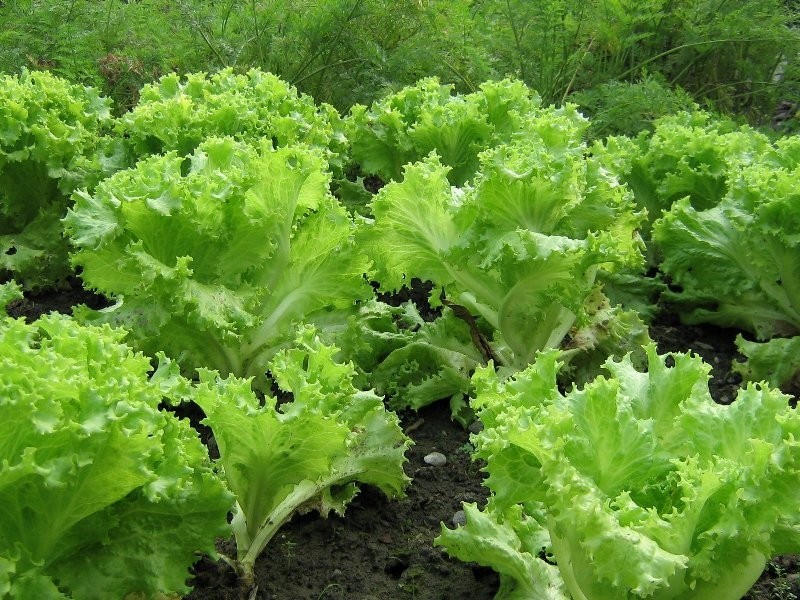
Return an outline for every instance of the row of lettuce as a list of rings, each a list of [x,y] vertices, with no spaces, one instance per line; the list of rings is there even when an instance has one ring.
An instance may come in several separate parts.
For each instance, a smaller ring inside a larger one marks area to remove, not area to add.
[[[742,597],[772,555],[799,551],[800,420],[779,388],[795,376],[800,336],[800,144],[716,120],[699,111],[664,118],[638,137],[586,142],[587,121],[571,106],[547,107],[519,81],[486,82],[477,92],[460,96],[431,79],[341,115],[265,72],[166,76],[142,90],[138,106],[117,119],[97,92],[40,72],[2,78],[0,88],[0,268],[16,280],[2,286],[2,306],[21,294],[57,285],[72,273],[111,301],[106,309],[76,308],[72,317],[49,315],[29,324],[6,316],[0,327],[0,460],[0,593],[19,598],[90,598],[99,585],[114,596],[186,593],[186,575],[197,551],[214,554],[214,539],[234,533],[238,556],[227,558],[247,583],[256,559],[280,526],[297,511],[343,512],[361,482],[398,497],[409,482],[402,469],[409,441],[390,410],[449,399],[454,417],[466,423],[478,417],[485,429],[474,437],[477,457],[485,460],[491,499],[484,509],[466,506],[467,524],[436,539],[452,555],[490,566],[502,575],[498,598]],[[708,367],[690,355],[658,356],[646,329],[656,306],[667,306],[688,321],[740,328],[741,372],[748,383],[732,406],[715,405],[707,391]],[[212,462],[193,429],[163,408],[191,401],[200,406],[220,451]],[[376,292],[397,292],[417,280],[431,284],[429,307],[381,302]]]

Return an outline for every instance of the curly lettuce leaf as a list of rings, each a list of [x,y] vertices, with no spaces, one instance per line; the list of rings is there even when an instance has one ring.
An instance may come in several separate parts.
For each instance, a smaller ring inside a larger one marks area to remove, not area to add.
[[[645,132],[633,139],[622,137],[611,137],[604,144],[596,143],[593,147],[594,152],[614,165],[621,178],[633,191],[637,204],[648,212],[649,221],[644,228],[645,238],[649,241],[650,224],[670,208],[675,201],[688,196],[693,207],[698,210],[711,209],[724,198],[729,188],[731,177],[739,166],[751,164],[771,148],[769,137],[746,126],[736,126],[733,122],[714,118],[708,113],[699,110],[671,115],[657,119],[653,132]]]
[[[460,318],[448,307],[444,307],[441,316],[432,321],[425,321],[414,304],[409,301],[397,307],[373,300],[365,304],[338,331],[326,323],[320,323],[326,338],[334,339],[341,350],[342,357],[355,363],[358,372],[357,385],[362,388],[373,388],[378,394],[386,396],[389,407],[394,409],[407,408],[418,409],[442,399],[450,399],[454,418],[467,425],[475,419],[464,402],[471,388],[470,378],[476,367],[486,362],[487,358],[481,351],[481,333],[471,328],[468,322]]]
[[[0,324],[0,460],[0,538],[4,542],[0,552],[0,588],[14,598],[96,598],[98,588],[111,597],[138,595],[145,598],[189,592],[185,582],[198,551],[213,555],[215,538],[229,533],[226,516],[234,501],[214,471],[196,432],[187,423],[158,408],[164,397],[177,401],[191,395],[191,385],[179,376],[175,365],[160,355],[158,370],[150,377],[151,361],[122,343],[125,331],[81,326],[67,317],[51,313],[32,324],[6,317]]]
[[[0,274],[9,273],[28,290],[56,285],[72,272],[68,260],[69,247],[63,236],[60,220],[68,210],[70,193],[78,187],[95,185],[104,169],[101,135],[111,124],[111,101],[100,96],[97,90],[72,84],[49,73],[24,71],[18,76],[0,75]]]
[[[621,357],[629,353],[634,364],[638,367],[646,365],[646,359],[642,347],[651,342],[648,328],[637,311],[624,309],[619,305],[613,306],[604,293],[606,289],[598,286],[593,294],[587,298],[586,304],[589,315],[588,324],[572,329],[561,347],[563,351],[560,358],[565,364],[560,373],[560,379],[567,385],[576,385],[580,386],[594,378],[601,370],[603,364],[609,356]]]
[[[378,193],[371,205],[374,222],[363,234],[364,244],[375,262],[376,279],[384,290],[398,290],[413,278],[431,281],[451,305],[457,306],[488,324],[495,361],[519,369],[528,363],[538,349],[559,346],[571,328],[584,326],[590,321],[587,300],[594,290],[598,269],[612,270],[641,262],[641,247],[634,230],[641,216],[633,212],[629,195],[600,165],[584,156],[579,124],[572,124],[568,115],[540,119],[541,145],[525,140],[484,152],[474,187],[452,189],[447,178],[448,169],[434,156],[406,168],[403,181],[390,183]]]
[[[521,506],[511,506],[506,513],[489,509],[481,512],[474,503],[464,503],[466,524],[456,529],[449,529],[442,524],[441,534],[433,541],[435,545],[445,547],[449,555],[465,562],[474,562],[491,568],[500,575],[500,585],[494,600],[570,600],[567,590],[556,566],[543,560],[539,556],[549,544],[548,530],[533,517],[524,514]]]
[[[192,154],[201,142],[207,138],[230,136],[240,141],[258,145],[261,139],[270,139],[275,147],[284,147],[301,142],[324,153],[330,165],[336,169],[341,167],[345,139],[340,116],[332,106],[324,104],[317,106],[312,99],[275,75],[253,68],[244,74],[237,74],[229,67],[212,74],[192,73],[182,76],[172,73],[142,87],[137,105],[118,120],[114,131],[124,139],[135,159],[175,150],[180,155]]]
[[[259,151],[226,137],[204,141],[190,158],[173,153],[140,161],[134,169],[118,173],[102,182],[93,194],[81,191],[64,222],[76,249],[72,257],[87,285],[119,300],[115,306],[100,312],[81,313],[83,318],[127,324],[138,346],[148,351],[162,350],[179,360],[188,372],[201,366],[244,377],[263,376],[267,360],[281,347],[292,341],[295,323],[333,312],[351,314],[357,301],[374,295],[364,277],[370,265],[353,242],[354,224],[329,191],[325,162],[319,154],[301,146],[273,150],[266,142]]]
[[[800,549],[796,513],[798,493],[795,483],[800,462],[800,417],[788,405],[788,397],[773,389],[751,385],[741,391],[733,405],[715,405],[707,389],[709,368],[697,357],[684,354],[658,355],[653,344],[646,346],[647,369],[636,370],[629,357],[606,361],[608,375],[562,394],[557,387],[557,351],[542,352],[535,364],[502,383],[491,369],[479,370],[474,379],[478,394],[474,403],[486,429],[474,437],[476,456],[485,460],[492,497],[482,516],[514,530],[521,541],[528,535],[531,517],[548,531],[549,543],[542,544],[540,530],[533,537],[555,563],[572,598],[741,598],[757,579],[770,556]],[[514,519],[506,517],[514,506],[521,516]],[[528,560],[519,549],[512,560]],[[452,535],[447,532],[441,539],[446,546]],[[503,574],[513,574],[507,560]]]
[[[22,287],[12,280],[11,281],[0,284],[0,317],[4,317],[8,315],[7,310],[10,303],[14,301],[22,299],[23,297]]]
[[[261,403],[251,391],[249,381],[232,378],[222,379],[210,371],[201,371],[201,384],[197,402],[206,414],[204,421],[214,432],[226,481],[237,498],[237,508],[233,521],[239,564],[245,575],[251,577],[255,560],[280,527],[294,514],[315,510],[325,517],[332,510],[340,515],[358,492],[356,482],[374,485],[390,497],[401,496],[409,480],[403,470],[404,454],[411,442],[402,432],[396,415],[387,411],[380,398],[371,391],[360,391],[352,385],[356,373],[352,364],[341,364],[333,360],[339,349],[321,343],[312,327],[301,332],[295,348],[278,353],[270,364],[270,370],[281,391],[292,394],[292,400],[279,405],[274,397],[268,396]]]
[[[667,116],[656,120],[654,131],[644,132],[634,139],[623,137],[610,137],[603,143],[595,143],[592,148],[593,154],[631,189],[638,208],[648,214],[639,231],[646,245],[647,262],[650,267],[656,267],[661,259],[658,246],[653,240],[653,223],[684,197],[695,210],[702,211],[716,207],[727,194],[741,167],[759,163],[772,147],[767,136],[745,126],[738,126],[731,121],[713,117],[707,112],[696,110]],[[633,309],[634,303],[645,304],[652,298],[645,289],[638,292],[639,299],[628,305]],[[641,273],[631,273],[636,277],[642,278]]]
[[[797,180],[798,169],[773,168],[768,164],[756,164],[739,170],[726,197],[716,207],[697,211],[686,198],[677,202],[654,226],[654,238],[663,257],[660,269],[671,278],[673,290],[664,297],[675,304],[685,323],[704,322],[740,328],[754,333],[760,341],[777,336],[791,336],[800,333],[800,238],[797,234],[800,217]]]
[[[796,387],[800,374],[800,335],[789,338],[773,338],[764,342],[756,342],[745,340],[743,336],[738,334],[735,341],[737,349],[746,359],[743,363],[737,362],[732,363],[732,370],[742,376],[743,381],[757,382],[762,381],[773,387],[788,388]]]
[[[462,185],[473,178],[479,167],[479,153],[521,134],[529,116],[541,112],[540,99],[521,82],[508,80],[486,82],[474,93],[463,95],[453,93],[453,86],[440,84],[437,78],[425,78],[414,84],[374,102],[370,107],[355,105],[346,119],[351,158],[363,173],[380,177],[385,182],[402,180],[404,165],[420,160],[435,151],[445,165],[449,166],[448,179],[453,185]]]

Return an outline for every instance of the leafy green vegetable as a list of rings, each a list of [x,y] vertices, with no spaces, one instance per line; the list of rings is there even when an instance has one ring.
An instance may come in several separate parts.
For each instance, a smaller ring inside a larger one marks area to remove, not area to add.
[[[205,140],[189,158],[173,152],[139,161],[135,169],[120,172],[102,182],[93,195],[81,190],[64,222],[76,249],[73,259],[87,285],[119,300],[117,305],[100,312],[82,311],[83,318],[127,324],[139,347],[150,353],[161,350],[178,359],[185,369],[212,368],[224,374],[263,377],[267,362],[279,348],[292,342],[297,322],[338,313],[344,321],[355,309],[355,302],[374,296],[364,277],[370,264],[353,243],[354,225],[345,211],[329,193],[325,160],[316,152],[299,145],[274,150],[264,141],[259,151],[229,138]]]
[[[448,554],[464,561],[475,562],[491,568],[500,575],[500,585],[495,596],[495,600],[571,600],[557,566],[538,557],[549,541],[546,528],[535,517],[525,514],[521,505],[510,506],[505,514],[493,505],[490,499],[490,505],[482,512],[475,503],[463,503],[466,523],[453,531],[443,527],[441,535],[434,540],[434,544],[444,546]]]
[[[736,346],[740,353],[746,357],[746,361],[742,363],[736,362],[732,363],[732,370],[741,374],[744,381],[763,381],[774,387],[790,387],[798,384],[800,373],[800,335],[788,338],[773,338],[764,342],[754,342],[746,340],[739,334],[736,338]]]
[[[598,271],[610,272],[641,261],[640,246],[634,230],[640,217],[633,212],[630,195],[599,164],[585,157],[581,138],[584,122],[571,108],[531,118],[528,132],[538,131],[537,137],[488,150],[480,155],[481,166],[472,187],[452,188],[447,178],[448,169],[434,156],[406,168],[403,181],[391,183],[380,191],[370,206],[374,219],[362,235],[364,246],[374,259],[377,280],[385,291],[398,290],[415,277],[435,283],[431,301],[437,305],[443,292],[446,312],[432,324],[416,323],[412,335],[385,328],[370,356],[381,362],[370,367],[372,385],[391,394],[395,406],[421,407],[439,398],[452,398],[454,415],[463,419],[463,397],[470,391],[469,373],[490,358],[512,372],[525,367],[539,348],[563,347],[571,362],[574,381],[593,377],[599,363],[611,354],[621,354],[649,339],[642,321],[632,313],[610,306],[597,281]],[[404,344],[385,350],[387,336]],[[366,342],[374,338],[368,333],[360,337]]]
[[[257,145],[262,138],[271,139],[276,148],[303,143],[323,151],[330,165],[336,169],[341,167],[345,139],[339,113],[329,105],[316,106],[313,100],[273,74],[252,68],[245,74],[237,74],[230,68],[212,74],[194,73],[182,77],[174,73],[163,76],[157,82],[143,86],[138,104],[121,117],[116,127],[116,134],[125,138],[135,159],[174,150],[181,156],[193,153],[205,138],[229,136],[241,141]]]
[[[202,370],[200,390],[196,400],[208,417],[202,422],[212,428],[219,448],[226,481],[238,498],[232,527],[237,541],[238,565],[246,578],[252,578],[255,560],[280,527],[294,514],[317,510],[325,517],[332,510],[341,515],[358,492],[356,482],[374,485],[390,496],[400,496],[409,480],[403,472],[404,454],[411,442],[402,432],[397,417],[385,409],[380,397],[369,391],[361,391],[352,386],[356,371],[351,364],[339,364],[333,359],[339,349],[321,344],[313,328],[306,328],[300,333],[295,349],[281,351],[270,364],[270,370],[281,390],[292,394],[292,401],[281,403],[269,395],[261,403],[251,391],[249,381],[232,378],[221,380],[212,372]]]
[[[647,212],[647,219],[642,225],[640,233],[647,247],[647,261],[652,270],[646,278],[643,272],[622,272],[603,277],[609,296],[638,311],[647,319],[651,317],[655,306],[666,290],[662,272],[652,272],[661,262],[672,250],[653,241],[652,224],[683,199],[694,211],[710,211],[722,202],[737,179],[741,169],[749,165],[762,164],[774,149],[766,136],[748,127],[739,127],[729,121],[714,118],[706,112],[692,111],[657,119],[653,133],[645,132],[636,138],[612,137],[603,144],[595,143],[591,150],[604,167],[619,175],[620,179],[632,190],[637,206]],[[694,253],[692,261],[700,259],[697,252],[689,250]],[[667,266],[666,273],[672,276],[672,272]]]
[[[13,280],[2,284],[0,284],[0,316],[8,316],[7,309],[9,304],[13,301],[18,300],[23,298],[22,287]]]
[[[737,176],[729,178],[729,191],[716,206],[703,210],[694,208],[686,198],[676,202],[670,211],[654,224],[654,240],[663,256],[661,270],[672,279],[673,290],[664,297],[674,303],[686,323],[708,322],[723,326],[732,326],[753,332],[760,341],[776,336],[787,336],[800,334],[800,238],[797,234],[800,222],[800,188],[797,183],[800,167],[780,168],[759,162],[750,166],[737,168]]]
[[[521,82],[508,80],[484,83],[477,92],[465,95],[453,95],[453,86],[440,84],[437,78],[427,78],[375,102],[368,108],[359,104],[352,108],[346,122],[351,146],[351,157],[364,173],[378,176],[385,182],[402,180],[404,164],[420,160],[433,151],[437,152],[444,164],[450,167],[448,178],[454,185],[462,185],[474,176],[479,166],[478,152],[523,134],[528,117],[542,111],[538,97]]]
[[[99,96],[97,90],[72,84],[49,73],[23,71],[20,76],[0,75],[0,275],[7,271],[26,289],[48,287],[65,278],[71,271],[68,261],[68,246],[62,235],[61,219],[67,211],[70,192],[81,186],[92,186],[99,179],[105,159],[100,147],[100,133],[111,125],[110,101]]]
[[[599,377],[583,387],[561,394],[555,382],[559,366],[557,351],[541,352],[534,364],[503,383],[491,368],[480,369],[472,379],[478,391],[474,404],[486,428],[473,437],[477,458],[485,459],[491,498],[483,512],[468,505],[466,527],[452,531],[444,528],[437,542],[457,557],[492,566],[501,574],[501,598],[564,598],[563,589],[572,597],[590,600],[633,598],[740,599],[758,578],[771,555],[800,551],[800,539],[796,508],[800,495],[796,484],[800,465],[800,415],[788,406],[789,397],[764,386],[748,385],[731,405],[715,405],[706,386],[710,368],[697,357],[685,354],[658,355],[653,344],[647,346],[647,371],[636,370],[629,357],[604,364],[611,377]],[[561,591],[550,566],[540,564],[543,555],[556,564],[564,585]]]
[[[716,206],[727,193],[731,177],[739,167],[757,161],[762,154],[770,149],[769,138],[748,127],[738,127],[730,121],[714,118],[703,110],[679,113],[658,119],[653,132],[644,132],[635,138],[611,137],[603,144],[595,143],[593,152],[631,188],[638,207],[647,210],[648,221],[643,228],[642,235],[649,244],[650,238],[650,225],[678,200],[688,196],[691,206],[700,211]]]
[[[516,370],[525,367],[539,349],[558,347],[573,328],[587,327],[598,307],[597,270],[613,271],[625,265],[641,264],[641,247],[635,231],[641,217],[632,210],[632,198],[614,177],[586,154],[581,137],[585,121],[569,106],[562,110],[540,116],[528,138],[488,150],[480,155],[481,167],[473,186],[452,189],[447,178],[448,170],[434,155],[406,168],[403,181],[390,183],[379,192],[370,206],[375,220],[362,236],[376,266],[376,279],[385,291],[399,290],[414,278],[431,281],[436,287],[431,299],[435,304],[443,291],[446,303],[481,321],[475,328],[483,333],[494,361]]]
[[[354,362],[359,374],[357,381],[360,389],[373,388],[378,394],[386,395],[389,407],[418,409],[440,399],[450,399],[453,416],[466,426],[474,420],[474,416],[467,406],[466,399],[470,391],[470,376],[477,366],[486,362],[487,358],[481,351],[481,341],[466,321],[456,316],[452,309],[444,307],[441,316],[433,321],[424,320],[414,303],[409,301],[397,307],[374,301],[365,303],[343,328],[339,324],[325,328],[326,337],[333,335],[345,358]]]
[[[32,324],[5,317],[0,323],[0,490],[0,596],[15,598],[91,599],[99,596],[118,598],[133,596],[148,598],[189,592],[185,582],[197,552],[215,554],[214,540],[230,531],[226,517],[234,501],[213,470],[206,451],[189,423],[157,408],[165,397],[176,402],[193,394],[189,382],[180,378],[176,366],[160,354],[158,368],[150,377],[151,361],[122,343],[125,331],[82,326],[67,317],[51,313]]]

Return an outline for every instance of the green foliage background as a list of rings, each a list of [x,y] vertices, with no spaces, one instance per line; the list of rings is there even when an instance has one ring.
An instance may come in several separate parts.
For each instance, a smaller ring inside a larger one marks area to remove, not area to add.
[[[243,71],[255,66],[272,72],[322,102],[329,102],[344,111],[356,102],[363,103],[427,76],[436,76],[461,92],[473,91],[483,80],[511,76],[522,80],[541,95],[545,104],[574,99],[586,102],[588,111],[601,115],[609,103],[621,103],[647,121],[649,111],[672,110],[674,88],[682,88],[695,102],[721,112],[739,114],[756,123],[767,123],[778,101],[796,98],[800,36],[791,26],[797,19],[797,9],[779,0],[386,0],[50,0],[6,0],[0,3],[0,71],[18,73],[23,67],[49,69],[74,81],[98,86],[115,100],[118,113],[134,105],[139,87],[165,72],[214,71],[227,66]],[[619,86],[647,84],[652,93],[654,80],[660,83],[666,99],[616,87],[611,94],[573,95],[611,82]]]

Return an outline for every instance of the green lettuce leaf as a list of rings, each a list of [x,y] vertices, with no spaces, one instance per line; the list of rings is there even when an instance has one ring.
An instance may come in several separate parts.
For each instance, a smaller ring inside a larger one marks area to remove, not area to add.
[[[468,410],[465,400],[471,389],[470,378],[476,367],[486,362],[487,358],[481,351],[481,333],[471,328],[468,322],[456,316],[452,309],[444,307],[439,318],[429,321],[424,320],[414,303],[409,301],[395,307],[376,300],[365,304],[338,331],[325,323],[318,324],[325,328],[324,337],[336,341],[344,358],[353,362],[358,370],[357,385],[363,389],[370,388],[387,397],[388,406],[394,409],[407,408],[418,409],[442,399],[450,399],[454,417],[466,426],[474,420],[474,415]]]
[[[7,316],[8,305],[12,302],[23,298],[23,294],[21,286],[12,280],[2,284],[0,284],[0,316]]]
[[[81,186],[92,187],[104,171],[105,156],[101,141],[102,133],[111,127],[111,101],[100,96],[97,90],[72,84],[47,72],[30,72],[25,70],[18,76],[0,75],[0,276],[10,274],[26,289],[44,288],[58,284],[72,272],[68,259],[69,246],[63,236],[60,220],[68,210],[70,193]]]
[[[301,142],[321,151],[333,169],[341,170],[345,145],[344,128],[338,113],[332,106],[324,104],[317,106],[312,99],[275,75],[253,68],[244,74],[238,74],[228,67],[213,74],[193,73],[182,76],[172,73],[142,87],[137,105],[118,120],[114,131],[124,140],[134,161],[155,154],[176,151],[180,156],[192,154],[200,143],[207,138],[230,136],[240,141],[258,145],[262,139],[270,139],[275,147],[284,147]]]
[[[713,403],[707,388],[709,367],[696,357],[684,354],[657,355],[654,345],[648,345],[646,371],[637,370],[628,357],[604,365],[609,374],[563,394],[557,389],[558,355],[554,350],[540,354],[535,364],[502,383],[491,369],[482,369],[473,378],[478,393],[474,402],[486,429],[474,437],[477,457],[485,460],[492,497],[480,520],[490,519],[505,532],[500,539],[519,539],[509,559],[499,560],[490,552],[482,557],[479,533],[471,540],[475,548],[471,559],[491,566],[497,561],[501,577],[516,579],[524,572],[511,566],[528,562],[538,547],[556,565],[571,598],[741,598],[760,575],[769,556],[800,550],[796,511],[800,470],[800,417],[788,404],[789,397],[769,388],[749,385],[729,407]],[[438,542],[459,552],[470,543],[470,529],[444,533]],[[507,582],[507,589],[534,585],[525,581]]]
[[[347,135],[350,141],[350,156],[364,174],[377,175],[385,182],[402,180],[404,165],[420,160],[435,150],[444,165],[449,165],[448,180],[455,185],[462,185],[473,178],[479,167],[479,153],[523,133],[529,116],[542,111],[539,98],[521,82],[508,80],[486,82],[474,93],[464,95],[454,94],[452,85],[442,85],[437,78],[425,78],[414,84],[374,102],[370,107],[355,104],[346,119]]]
[[[189,382],[180,378],[175,364],[160,355],[158,370],[149,378],[150,360],[122,343],[125,331],[81,326],[67,317],[51,313],[32,324],[6,317],[0,324],[0,483],[0,588],[13,598],[96,598],[99,589],[112,598],[135,594],[145,598],[189,592],[185,581],[198,551],[215,555],[214,539],[229,533],[226,516],[234,501],[213,470],[206,450],[189,424],[158,408],[164,397],[176,402],[192,394]]]
[[[450,555],[465,562],[474,562],[490,567],[500,575],[500,586],[495,596],[496,600],[571,600],[557,567],[541,559],[541,555],[549,544],[547,529],[532,516],[525,515],[519,505],[510,507],[507,514],[491,509],[480,511],[475,504],[464,503],[465,525],[452,530],[442,525],[441,534],[433,542],[438,546],[444,546]]]
[[[434,156],[406,167],[404,178],[381,189],[370,206],[375,220],[363,234],[363,244],[373,258],[377,280],[385,291],[399,290],[414,278],[433,282],[435,289],[431,299],[436,304],[442,291],[447,303],[480,320],[488,331],[492,357],[499,363],[514,369],[525,367],[539,349],[558,347],[572,329],[586,326],[591,320],[598,269],[610,271],[641,263],[641,248],[635,229],[641,217],[633,212],[629,193],[605,170],[583,153],[580,116],[567,112],[542,116],[536,124],[539,137],[497,147],[481,154],[481,169],[472,187],[451,188],[447,168]]]
[[[795,388],[800,374],[800,335],[789,338],[773,338],[764,342],[754,342],[746,340],[739,333],[735,341],[737,349],[746,359],[743,363],[737,362],[732,363],[732,370],[740,374],[744,381],[758,382],[763,381],[773,387],[788,388]]]
[[[275,397],[267,396],[261,403],[251,391],[249,381],[232,378],[222,379],[210,371],[201,371],[201,387],[196,401],[207,415],[203,422],[213,430],[227,483],[238,499],[233,522],[239,565],[246,577],[251,577],[255,560],[280,527],[294,514],[315,510],[325,517],[332,510],[340,515],[358,492],[356,482],[374,485],[390,497],[401,496],[409,480],[403,471],[404,454],[411,442],[403,433],[396,416],[385,409],[380,397],[369,391],[361,391],[352,386],[356,373],[353,365],[337,363],[334,359],[339,349],[321,344],[313,328],[305,328],[301,333],[295,348],[278,353],[270,364],[270,370],[281,391],[292,394],[292,400],[279,405]]]
[[[765,162],[739,168],[724,199],[714,207],[704,210],[695,209],[686,198],[676,202],[670,211],[654,224],[654,239],[663,257],[661,269],[671,279],[672,289],[664,298],[674,304],[686,323],[704,322],[740,328],[754,333],[760,341],[777,336],[790,336],[800,334],[800,237],[797,233],[800,220],[798,169],[776,168]]]
[[[642,223],[640,234],[646,245],[646,257],[651,273],[634,270],[618,273],[604,279],[610,296],[622,302],[625,308],[639,310],[646,320],[651,317],[664,286],[661,273],[652,273],[665,260],[672,260],[672,248],[667,248],[654,238],[653,224],[672,210],[681,211],[680,205],[697,212],[709,214],[722,203],[736,183],[742,168],[765,162],[774,149],[767,136],[749,127],[739,126],[728,120],[714,118],[708,113],[696,110],[663,117],[655,121],[654,131],[643,133],[634,139],[623,137],[610,137],[603,143],[594,143],[592,151],[599,161],[629,187],[639,210],[646,211],[647,219]],[[693,254],[686,264],[692,265],[698,260],[708,265],[717,260],[711,256],[698,256],[701,252],[691,244],[686,252]],[[719,292],[708,289],[710,298]],[[776,162],[781,160],[774,156],[770,161]],[[668,270],[667,275],[673,275],[674,271]]]
[[[172,152],[140,161],[135,169],[122,171],[103,181],[94,194],[77,192],[75,206],[64,220],[76,250],[71,257],[87,285],[119,301],[104,312],[84,311],[82,319],[127,324],[138,346],[148,352],[162,350],[179,361],[189,373],[201,366],[244,377],[257,376],[261,387],[268,359],[295,337],[295,323],[339,312],[344,319],[355,310],[354,302],[374,296],[363,275],[369,271],[368,261],[353,242],[354,223],[328,190],[326,163],[318,153],[299,145],[274,150],[265,141],[259,150],[225,137],[205,140],[189,158]]]
[[[629,357],[605,362],[609,377],[600,377],[582,387],[561,394],[556,385],[559,358],[555,351],[542,352],[534,364],[502,383],[492,369],[480,369],[473,379],[478,392],[474,403],[486,428],[474,438],[476,457],[485,460],[492,497],[481,519],[491,519],[506,532],[511,528],[519,540],[499,573],[515,579],[523,572],[510,566],[530,560],[531,548],[541,548],[556,565],[572,598],[741,598],[759,577],[769,556],[800,550],[796,514],[800,418],[788,404],[789,397],[766,387],[748,385],[730,406],[716,405],[707,388],[709,368],[697,357],[684,354],[658,355],[653,344],[647,346],[647,370],[636,370]],[[472,559],[490,565],[499,560],[491,553],[481,557],[478,535]],[[468,543],[468,529],[460,535],[456,551]],[[533,585],[523,581],[508,583],[508,589]],[[453,534],[446,532],[439,541],[448,547]],[[549,541],[541,541],[544,528]],[[531,519],[542,527],[531,527]]]
[[[647,210],[648,220],[643,231],[644,238],[649,241],[650,224],[670,208],[675,201],[688,196],[693,207],[699,211],[715,207],[725,196],[737,167],[755,162],[771,147],[769,137],[749,127],[736,125],[730,121],[714,118],[708,113],[699,110],[671,115],[656,120],[654,131],[641,133],[637,138],[611,137],[603,144],[595,144],[592,151],[612,163],[621,180],[632,189],[638,206]]]

